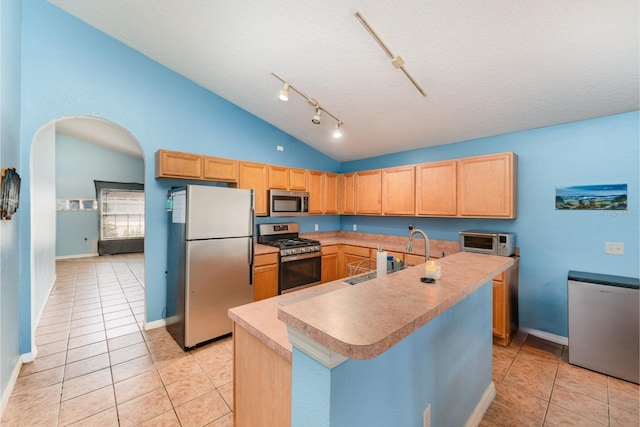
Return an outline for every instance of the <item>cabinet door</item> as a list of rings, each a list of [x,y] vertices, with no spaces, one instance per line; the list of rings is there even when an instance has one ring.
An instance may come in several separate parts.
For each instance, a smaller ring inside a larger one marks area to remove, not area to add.
[[[307,191],[306,175],[306,171],[304,169],[300,169],[290,168],[289,171],[289,189],[295,191]]]
[[[256,301],[272,297],[278,295],[278,265],[275,264],[259,266],[254,267],[254,301]]]
[[[507,329],[505,311],[506,307],[505,290],[505,283],[502,281],[493,279],[493,335],[503,338],[507,337]]]
[[[415,215],[415,166],[408,166],[406,167],[389,168],[382,170],[382,213],[388,215]]]
[[[350,275],[363,273],[368,269],[373,269],[370,256],[370,249],[365,247],[345,245],[342,246],[342,262],[340,266],[340,277],[349,277]]]
[[[238,182],[238,163],[236,160],[207,156],[203,156],[204,164],[204,172],[203,177],[208,180],[228,182]]]
[[[192,178],[201,179],[203,174],[203,158],[201,155],[165,150],[157,150],[155,158],[156,178]]]
[[[428,216],[455,216],[457,213],[457,161],[447,161],[421,164],[416,167],[417,180],[416,193],[416,214]]]
[[[289,169],[281,166],[269,165],[268,168],[268,185],[270,189],[274,189],[289,190]]]
[[[257,216],[264,216],[268,215],[267,191],[268,181],[268,176],[267,165],[263,164],[248,162],[239,162],[239,182],[238,187],[245,189],[253,189],[255,193],[255,212]]]
[[[516,185],[515,174],[517,167],[517,157],[512,153],[502,153],[493,155],[466,158],[458,160],[458,212],[459,216],[482,217],[516,218]]]
[[[355,174],[349,173],[340,176],[339,193],[339,209],[340,213],[347,214],[355,214],[355,195],[354,191],[355,185]]]
[[[323,174],[322,172],[307,170],[307,180],[309,195],[309,214],[322,214],[323,182]]]
[[[322,208],[324,214],[338,214],[338,175],[331,173],[324,173],[322,186],[323,190],[323,210]]]
[[[322,255],[321,279],[322,283],[330,282],[336,280],[340,278],[339,273],[338,264],[339,266],[339,256],[337,252],[332,254]]]
[[[381,197],[381,170],[376,170],[374,171],[369,171],[357,172],[355,175],[355,184],[356,212],[358,214],[382,214]]]

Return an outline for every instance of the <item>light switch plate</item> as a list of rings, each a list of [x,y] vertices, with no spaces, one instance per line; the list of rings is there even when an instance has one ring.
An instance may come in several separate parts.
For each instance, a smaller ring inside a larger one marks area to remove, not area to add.
[[[357,231],[357,225],[355,224],[353,224],[353,231]]]
[[[314,231],[318,231],[319,229],[319,228],[318,224],[315,224],[314,227]]]
[[[605,252],[606,254],[619,255],[624,255],[624,245],[623,243],[611,242],[606,242],[605,247]]]

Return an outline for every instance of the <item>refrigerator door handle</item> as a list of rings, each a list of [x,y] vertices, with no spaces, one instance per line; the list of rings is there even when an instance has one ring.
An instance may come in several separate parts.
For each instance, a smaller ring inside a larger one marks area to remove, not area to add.
[[[250,270],[249,279],[249,284],[251,287],[254,283],[254,270],[253,266],[254,262],[254,247],[253,238],[249,238],[249,266]]]

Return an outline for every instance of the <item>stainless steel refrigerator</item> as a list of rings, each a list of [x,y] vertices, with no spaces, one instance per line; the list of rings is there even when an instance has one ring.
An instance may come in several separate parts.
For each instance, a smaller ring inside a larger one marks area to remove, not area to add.
[[[253,253],[254,201],[253,190],[197,185],[188,185],[171,191],[172,206],[170,214],[167,271],[167,289],[166,328],[178,343],[185,349],[231,333],[232,326],[227,309],[251,302],[253,298]]]

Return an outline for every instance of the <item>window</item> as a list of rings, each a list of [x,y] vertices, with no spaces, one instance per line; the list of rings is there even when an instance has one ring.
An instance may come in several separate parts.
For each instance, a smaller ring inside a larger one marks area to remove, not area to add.
[[[144,191],[140,190],[132,190],[112,188],[102,188],[99,195],[100,205],[101,226],[100,235],[100,240],[141,238],[144,237],[145,229],[145,219],[144,215],[145,207]]]

